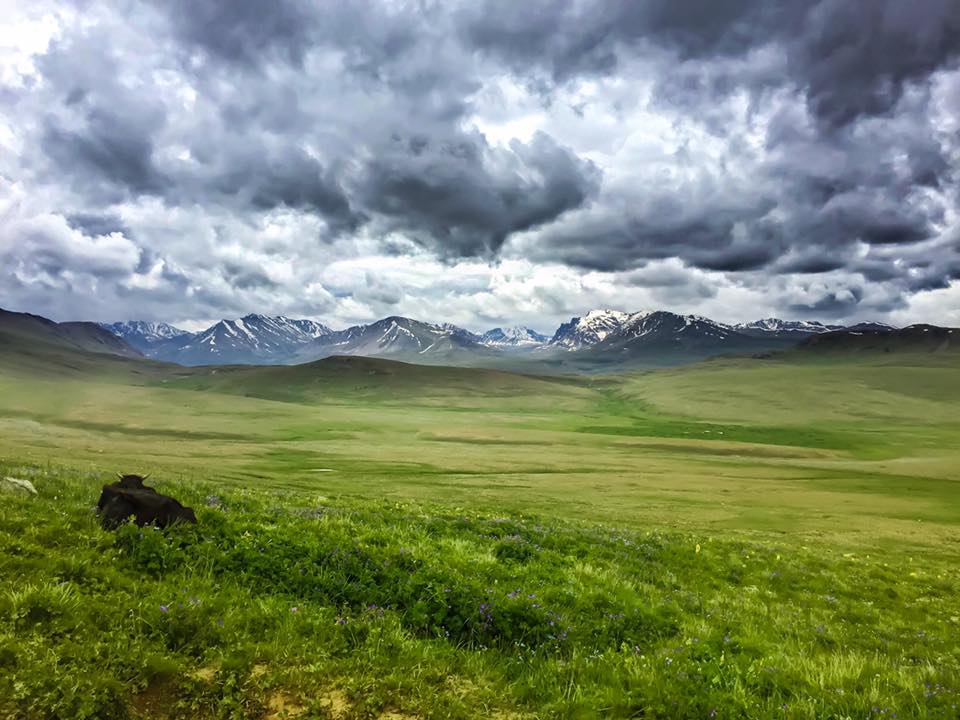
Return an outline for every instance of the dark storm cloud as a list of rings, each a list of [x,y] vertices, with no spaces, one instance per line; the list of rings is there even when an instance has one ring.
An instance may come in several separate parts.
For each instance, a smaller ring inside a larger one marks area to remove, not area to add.
[[[224,268],[226,278],[230,284],[243,290],[266,288],[276,288],[278,284],[261,271],[253,269],[247,269],[234,265],[226,264]]]
[[[795,303],[790,306],[790,311],[801,317],[810,316],[842,317],[849,314],[863,298],[863,289],[854,285],[842,291],[827,292],[815,300],[804,303]]]
[[[788,45],[792,67],[798,68],[797,80],[806,86],[809,99],[817,116],[831,125],[845,125],[860,116],[883,114],[895,106],[906,82],[925,79],[930,72],[957,58],[960,53],[960,4],[953,0],[926,0],[916,3],[899,0],[872,0],[868,2],[851,2],[847,0],[821,0],[807,15],[796,42]]]
[[[896,105],[906,82],[921,79],[960,56],[960,4],[952,0],[925,0],[918,4],[894,0],[823,0],[811,3],[792,0],[714,0],[627,2],[615,0],[587,3],[548,0],[526,3],[491,0],[464,12],[464,36],[480,50],[503,58],[519,74],[531,65],[543,67],[558,82],[582,73],[614,73],[624,58],[645,44],[657,46],[683,60],[741,56],[770,43],[778,44],[790,61],[784,66],[794,82],[806,91],[816,116],[829,125],[843,125],[862,115],[880,115]],[[672,78],[668,73],[660,80],[669,86]],[[743,84],[727,78],[730,87]]]
[[[156,4],[168,12],[177,36],[188,46],[202,49],[219,59],[238,64],[258,65],[268,56],[274,55],[280,59],[300,65],[316,28],[316,4],[300,0],[272,0],[268,3],[251,0],[232,0],[226,3],[213,0],[175,0]]]
[[[354,230],[365,221],[363,214],[354,210],[336,175],[300,148],[285,146],[275,152],[254,140],[235,153],[223,153],[219,159],[219,166],[209,175],[199,174],[184,182],[198,185],[202,190],[219,192],[226,202],[237,202],[262,212],[282,207],[293,208],[315,213],[323,218],[335,232]]]
[[[128,237],[132,237],[132,232],[119,216],[115,214],[76,213],[65,216],[70,227],[79,230],[88,236],[108,235],[114,233],[119,233]]]
[[[553,259],[593,270],[608,271],[626,271],[649,259],[680,258],[692,265],[711,270],[740,271],[764,267],[779,255],[783,241],[777,232],[763,226],[763,219],[775,205],[771,199],[762,196],[744,197],[735,192],[724,194],[715,188],[704,192],[715,196],[705,201],[696,194],[689,198],[657,191],[657,195],[637,201],[629,197],[619,198],[617,204],[633,206],[613,213],[603,209],[595,216],[575,219],[554,230],[548,230],[544,240],[530,249],[531,255],[543,260]]]
[[[462,33],[477,48],[505,59],[518,72],[532,64],[544,66],[554,80],[563,81],[580,73],[609,73],[616,70],[623,50],[645,42],[652,42],[671,47],[685,57],[740,52],[755,41],[751,34],[771,31],[775,18],[781,18],[781,27],[788,17],[796,14],[786,2],[781,5],[750,0],[695,0],[679,3],[668,0],[652,0],[648,2],[622,2],[615,0],[587,3],[547,0],[519,3],[502,0],[489,0],[464,11]]]
[[[398,136],[391,148],[369,164],[359,185],[359,194],[365,206],[389,219],[389,224],[409,231],[423,243],[451,256],[486,255],[496,251],[511,233],[528,229],[555,219],[566,211],[581,206],[597,188],[600,173],[592,163],[581,160],[543,133],[537,133],[527,145],[515,140],[508,151],[490,148],[481,136],[463,136],[451,141],[437,141],[418,136],[406,141]]]
[[[54,120],[48,119],[41,140],[41,147],[81,192],[95,191],[102,194],[107,201],[118,201],[124,195],[159,194],[169,183],[153,162],[154,145],[149,135],[123,118],[107,111],[94,110],[86,117],[81,129],[67,129]],[[91,189],[91,180],[98,180],[102,181]]]

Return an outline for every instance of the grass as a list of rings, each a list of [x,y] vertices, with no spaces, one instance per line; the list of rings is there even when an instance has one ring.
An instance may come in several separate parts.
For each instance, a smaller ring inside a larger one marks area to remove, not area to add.
[[[36,499],[3,494],[0,516],[0,717],[201,717],[519,717],[804,718],[957,717],[960,688],[960,505],[957,501],[960,371],[935,356],[861,357],[856,361],[728,360],[616,378],[550,379],[363,360],[332,360],[294,368],[177,369],[155,364],[38,353],[36,363],[13,362],[0,351],[0,475],[28,477],[41,491]],[[90,511],[102,483],[117,470],[151,472],[157,485],[198,508],[198,527],[103,532]]]
[[[955,717],[958,692],[957,646],[960,576],[953,562],[833,552],[774,542],[749,542],[671,531],[628,532],[534,516],[500,516],[434,505],[338,500],[298,492],[224,491],[213,486],[168,484],[161,486],[198,507],[200,525],[162,532],[129,526],[114,534],[100,530],[88,506],[103,478],[16,468],[3,469],[33,478],[42,495],[4,504],[0,573],[11,580],[0,599],[0,662],[16,671],[0,675],[0,711],[15,717],[122,717],[151,699],[153,717],[265,717],[278,704],[319,717],[575,717],[875,717],[892,716]]]

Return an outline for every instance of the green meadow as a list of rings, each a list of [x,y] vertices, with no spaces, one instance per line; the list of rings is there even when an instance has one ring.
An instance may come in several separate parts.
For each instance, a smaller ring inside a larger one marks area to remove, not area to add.
[[[763,359],[726,359],[624,376],[539,378],[492,371],[414,366],[372,359],[336,358],[296,367],[181,368],[70,352],[37,352],[20,347],[0,355],[0,474],[31,479],[39,496],[0,495],[0,716],[20,718],[551,718],[628,717],[661,718],[957,718],[960,712],[960,367],[955,354],[896,354],[839,358],[781,355]],[[90,509],[116,471],[151,473],[151,483],[197,508],[198,526],[104,532]]]

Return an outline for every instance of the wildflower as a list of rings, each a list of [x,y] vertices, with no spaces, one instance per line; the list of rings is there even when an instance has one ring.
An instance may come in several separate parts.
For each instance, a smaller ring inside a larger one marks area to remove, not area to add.
[[[336,624],[342,626],[348,624],[348,619],[344,617],[338,617],[336,620]]]
[[[293,606],[290,608],[290,612],[295,614],[298,613],[298,608],[297,606]]]
[[[166,614],[169,610],[169,606],[165,605],[160,605],[159,608],[161,612],[162,613]]]

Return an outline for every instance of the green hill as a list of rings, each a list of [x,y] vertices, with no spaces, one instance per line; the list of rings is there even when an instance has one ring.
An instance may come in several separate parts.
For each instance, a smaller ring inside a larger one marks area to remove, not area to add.
[[[19,344],[40,343],[76,350],[134,358],[142,357],[142,354],[122,340],[93,322],[74,322],[56,323],[42,317],[24,313],[15,313],[0,309],[0,342],[11,345]]]
[[[854,331],[850,330],[826,333],[809,338],[800,344],[794,351],[799,355],[843,355],[893,353],[900,355],[911,353],[916,354],[937,353],[952,356],[955,362],[960,354],[960,330],[923,324],[918,324],[900,329],[870,330]]]
[[[156,364],[145,362],[141,354],[122,340],[95,324],[83,322],[57,323],[42,317],[23,313],[14,313],[0,309],[0,369],[10,373],[59,377],[79,377],[116,372],[128,374],[137,364],[130,361],[139,361],[142,367],[151,367]]]
[[[332,399],[365,399],[376,402],[411,401],[416,403],[447,402],[456,405],[471,399],[498,398],[569,393],[578,383],[574,380],[535,377],[500,371],[414,364],[376,358],[336,356],[309,363],[291,366],[238,366],[193,368],[189,373],[180,372],[170,387],[212,391],[293,402],[314,402]]]

